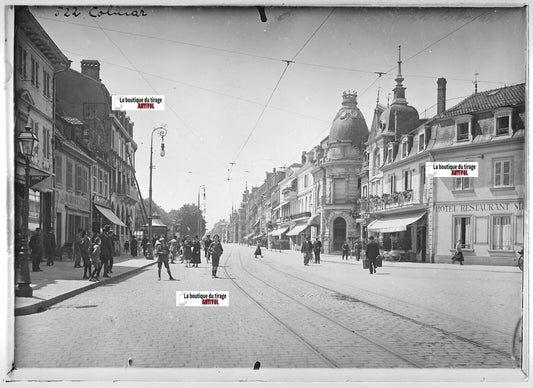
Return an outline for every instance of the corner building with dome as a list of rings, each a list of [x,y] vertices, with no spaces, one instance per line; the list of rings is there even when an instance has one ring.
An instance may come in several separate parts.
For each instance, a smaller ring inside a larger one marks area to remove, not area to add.
[[[368,127],[363,115],[357,106],[357,93],[352,91],[345,91],[342,96],[342,104],[332,123],[329,134],[315,149],[315,166],[312,170],[316,202],[315,211],[319,218],[317,225],[312,227],[311,234],[312,238],[318,237],[322,242],[325,253],[340,252],[345,241],[352,242],[355,236],[360,236],[360,227],[353,216],[354,205],[361,189],[361,180],[359,175],[363,166],[365,146],[369,133]]]

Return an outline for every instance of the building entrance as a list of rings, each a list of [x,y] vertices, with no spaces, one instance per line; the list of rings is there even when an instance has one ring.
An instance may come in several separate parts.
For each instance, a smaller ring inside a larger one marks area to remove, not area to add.
[[[346,240],[346,221],[341,217],[339,217],[334,220],[333,225],[333,251],[342,251],[342,246]]]

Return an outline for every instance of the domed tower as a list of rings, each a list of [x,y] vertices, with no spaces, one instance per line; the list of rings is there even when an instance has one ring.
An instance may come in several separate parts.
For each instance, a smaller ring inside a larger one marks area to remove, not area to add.
[[[401,46],[399,46],[398,73],[395,79],[396,85],[393,90],[394,96],[392,103],[381,115],[379,121],[379,132],[384,133],[395,134],[396,139],[409,132],[419,124],[419,115],[417,110],[408,104],[405,95],[405,88],[402,83],[404,79],[401,73]]]
[[[353,91],[344,91],[342,105],[332,123],[326,147],[326,156],[322,164],[313,174],[318,190],[318,210],[321,215],[320,236],[325,253],[339,252],[344,242],[360,234],[354,219],[351,214],[360,188],[359,174],[362,167],[365,146],[369,133],[365,118],[357,106],[357,93]]]
[[[330,130],[329,143],[351,141],[353,146],[362,146],[360,145],[368,139],[368,128],[363,115],[357,106],[357,93],[354,91],[345,91],[342,96],[343,98],[342,106],[337,113],[334,119]]]
[[[357,93],[354,91],[344,91],[342,97],[343,98],[342,105],[335,117],[331,125],[328,143],[328,160],[348,159],[352,159],[356,158],[364,147],[364,144],[368,138],[369,132],[365,119],[363,115],[357,106]]]

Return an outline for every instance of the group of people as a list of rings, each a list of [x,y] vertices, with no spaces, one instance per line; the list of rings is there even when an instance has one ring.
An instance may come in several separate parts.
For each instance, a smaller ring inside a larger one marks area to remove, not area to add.
[[[217,278],[217,272],[219,264],[219,259],[223,252],[223,248],[220,242],[220,236],[215,234],[212,241],[209,234],[203,242],[203,247],[197,235],[192,240],[190,236],[184,237],[180,242],[175,235],[168,241],[163,237],[158,238],[154,243],[154,255],[157,259],[158,267],[158,280],[161,280],[161,270],[164,264],[170,280],[174,280],[171,273],[169,262],[173,265],[179,257],[181,263],[185,263],[185,267],[193,267],[197,268],[201,261],[201,253],[203,249],[207,263],[212,262],[212,278]],[[145,255],[147,254],[146,250],[148,245],[146,236],[142,243]]]
[[[90,281],[99,281],[100,273],[103,271],[102,277],[109,278],[113,268],[114,256],[116,253],[113,242],[113,234],[110,229],[110,225],[105,225],[101,233],[88,233],[84,230],[80,230],[76,239],[75,245],[76,249],[75,254],[75,267],[81,267],[80,263],[83,262],[83,279],[87,279]]]
[[[311,238],[308,236],[302,245],[301,250],[304,260],[304,265],[308,265],[314,259],[314,263],[320,264],[320,255],[322,251],[322,244],[317,236],[315,243],[311,242]],[[370,236],[367,245],[366,243],[365,255],[368,260],[370,274],[376,273],[378,255],[380,255],[379,247],[373,236]],[[362,249],[363,251],[363,246],[358,240],[354,244],[354,249],[356,260],[360,260]],[[342,260],[348,260],[350,249],[348,242],[345,242],[342,248]]]
[[[54,264],[54,257],[56,250],[56,239],[52,228],[48,228],[46,232],[43,235],[40,228],[36,228],[35,232],[30,239],[29,243],[31,262],[32,260],[32,268],[33,272],[41,272],[40,263],[46,258],[46,265],[50,266]],[[20,252],[21,246],[21,237],[17,232],[15,239],[15,249],[17,253]],[[16,262],[16,266],[20,263]]]

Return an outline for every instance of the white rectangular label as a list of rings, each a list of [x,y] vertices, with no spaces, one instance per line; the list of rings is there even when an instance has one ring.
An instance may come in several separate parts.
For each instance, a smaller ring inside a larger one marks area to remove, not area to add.
[[[229,306],[229,291],[176,291],[176,306]]]
[[[115,110],[125,111],[134,110],[150,110],[161,111],[165,110],[165,99],[164,95],[112,95],[112,109]]]
[[[426,162],[426,177],[478,177],[478,162]]]

